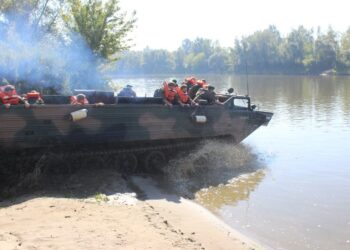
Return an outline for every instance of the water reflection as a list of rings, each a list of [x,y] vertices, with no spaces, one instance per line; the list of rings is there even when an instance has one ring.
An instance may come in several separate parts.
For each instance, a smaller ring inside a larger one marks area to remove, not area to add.
[[[225,185],[220,185],[216,187],[209,187],[208,189],[204,189],[196,193],[196,201],[203,205],[209,209],[214,212],[218,212],[221,207],[225,205],[235,206],[240,201],[248,200],[250,195],[258,186],[264,178],[266,174],[264,170],[260,170],[249,174],[245,174],[229,181],[229,183]]]

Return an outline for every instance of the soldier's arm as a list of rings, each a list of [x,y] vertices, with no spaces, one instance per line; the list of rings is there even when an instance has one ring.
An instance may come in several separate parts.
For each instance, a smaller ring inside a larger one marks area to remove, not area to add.
[[[169,102],[165,97],[163,100],[166,106],[172,107],[174,105],[170,102]]]
[[[193,106],[198,106],[199,104],[194,101],[196,100],[194,100],[190,98],[189,97],[190,103],[190,105]]]
[[[19,97],[19,102],[20,104],[24,104],[25,108],[29,108],[30,106],[30,105],[27,100],[19,96],[18,99]]]
[[[160,92],[163,97],[163,101],[166,107],[167,106],[172,107],[173,105],[173,104],[169,102],[166,98],[165,94],[164,89],[161,89]]]
[[[182,102],[179,96],[177,94],[175,97],[175,102],[177,103],[182,107],[190,106],[187,104]]]

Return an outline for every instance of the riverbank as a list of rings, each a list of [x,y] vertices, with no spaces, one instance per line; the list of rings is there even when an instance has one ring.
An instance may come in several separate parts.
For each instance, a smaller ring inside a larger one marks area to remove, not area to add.
[[[0,249],[115,249],[119,248],[128,249],[260,249],[263,248],[239,233],[233,230],[202,207],[190,201],[175,195],[165,193],[150,179],[139,177],[133,177],[129,183],[119,176],[110,176],[117,183],[114,187],[108,184],[103,187],[104,191],[92,196],[67,198],[51,195],[46,197],[41,194],[10,201],[4,201],[0,203]],[[65,190],[78,191],[84,184],[79,187],[73,182]],[[137,195],[130,188],[131,184],[134,189],[141,189]]]

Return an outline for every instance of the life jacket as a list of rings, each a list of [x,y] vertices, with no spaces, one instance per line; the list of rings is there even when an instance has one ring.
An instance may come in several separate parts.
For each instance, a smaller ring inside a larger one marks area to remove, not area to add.
[[[206,83],[204,81],[200,80],[196,82],[198,83],[197,84],[202,88],[203,88],[203,87]]]
[[[175,89],[177,90],[177,93],[181,102],[186,104],[187,103],[189,102],[189,96],[187,92],[185,93],[179,88]]]
[[[193,76],[185,78],[185,83],[188,84],[192,85],[196,84],[196,78]]]
[[[11,85],[6,85],[1,87],[0,88],[0,98],[3,104],[5,104],[18,105],[20,102],[20,98],[17,93],[15,87]],[[9,88],[13,89],[11,90],[5,90]]]
[[[168,87],[168,82],[164,82],[163,84],[164,88],[164,95],[166,99],[170,102],[173,102],[175,99],[175,97],[177,93],[176,87],[174,90],[170,90],[169,85]]]
[[[71,96],[70,99],[70,103],[73,105],[88,105],[89,103],[89,102],[85,96],[84,94],[84,99],[80,101],[78,100],[77,96]]]
[[[42,100],[41,94],[38,92],[34,90],[33,90],[29,92],[25,95],[26,98],[29,103],[34,103],[40,100]]]
[[[26,94],[27,99],[34,98],[32,99],[37,99],[41,98],[41,97],[40,93],[34,90],[29,92]]]

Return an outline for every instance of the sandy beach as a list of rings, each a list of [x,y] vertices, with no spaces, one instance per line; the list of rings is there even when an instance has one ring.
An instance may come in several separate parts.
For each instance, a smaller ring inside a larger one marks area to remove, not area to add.
[[[193,202],[173,194],[164,193],[151,178],[133,177],[127,182],[117,174],[106,173],[99,177],[105,180],[96,193],[91,193],[97,188],[71,178],[58,192],[49,194],[42,193],[0,202],[0,249],[158,249],[263,249],[262,247],[229,227],[205,209]],[[85,177],[84,181],[90,182]],[[135,193],[135,189],[140,191]],[[67,198],[63,196],[72,196]]]

